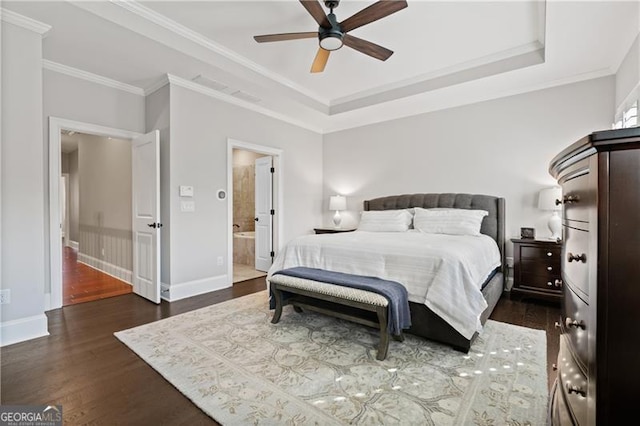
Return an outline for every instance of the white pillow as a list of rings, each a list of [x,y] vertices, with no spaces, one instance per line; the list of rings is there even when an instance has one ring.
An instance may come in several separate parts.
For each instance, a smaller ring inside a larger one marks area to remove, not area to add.
[[[412,215],[407,209],[402,209],[398,210],[364,211],[361,214],[360,222],[357,229],[361,231],[378,232],[404,232],[408,230],[412,220]]]
[[[460,235],[470,235],[475,236],[480,235],[480,231],[482,223],[484,217],[488,215],[488,211],[482,210],[456,209],[431,209],[415,208],[414,217],[414,228],[425,233],[430,233]]]

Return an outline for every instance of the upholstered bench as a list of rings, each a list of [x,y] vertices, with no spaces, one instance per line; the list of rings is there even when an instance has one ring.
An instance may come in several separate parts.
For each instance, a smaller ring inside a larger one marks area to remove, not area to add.
[[[389,343],[388,322],[388,315],[389,301],[383,296],[377,293],[359,289],[280,274],[274,274],[269,280],[270,286],[275,302],[275,310],[271,323],[278,323],[281,317],[283,306],[292,305],[296,312],[301,312],[303,308],[338,318],[354,322],[378,329],[380,333],[380,339],[376,358],[383,361],[386,357]],[[400,335],[393,335],[394,340],[403,341],[404,337],[401,331]],[[283,292],[287,292],[287,297],[283,297]]]

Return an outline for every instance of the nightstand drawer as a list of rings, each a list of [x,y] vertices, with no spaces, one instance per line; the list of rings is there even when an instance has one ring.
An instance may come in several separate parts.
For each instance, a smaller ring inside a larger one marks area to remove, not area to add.
[[[528,288],[540,290],[551,291],[556,291],[560,296],[562,289],[560,282],[560,275],[547,276],[533,275],[535,274],[520,273],[519,287],[524,288]]]
[[[520,255],[522,259],[544,259],[555,260],[559,262],[561,251],[560,247],[547,248],[546,247],[522,246],[520,250]]]
[[[560,273],[560,262],[558,256],[554,261],[549,261],[534,259],[536,260],[521,259],[520,270],[521,274],[529,274],[536,275],[544,277],[555,276],[559,277]]]

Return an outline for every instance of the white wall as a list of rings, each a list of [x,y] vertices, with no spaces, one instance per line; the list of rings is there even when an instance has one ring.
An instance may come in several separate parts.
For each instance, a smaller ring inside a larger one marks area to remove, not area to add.
[[[1,189],[2,199],[1,210],[2,245],[1,288],[11,290],[11,303],[0,306],[0,346],[48,334],[46,317],[44,313],[45,262],[45,200],[44,157],[42,109],[42,40],[40,34],[2,21],[1,48],[2,53],[1,70],[2,77],[1,110],[2,131],[1,136]]]
[[[284,169],[280,171],[285,183],[283,212],[279,212],[284,217],[283,243],[295,236],[309,232],[321,222],[322,178],[322,136],[240,107],[228,104],[194,91],[172,84],[170,88],[170,171],[164,170],[163,174],[169,173],[171,267],[170,287],[191,285],[212,290],[218,285],[229,286],[233,279],[227,276],[228,242],[229,229],[233,224],[227,216],[227,201],[216,200],[216,189],[227,189],[227,138],[283,150]],[[196,212],[180,212],[179,185],[194,186]],[[223,256],[223,264],[219,266],[216,259]]]
[[[626,55],[616,73],[615,86],[615,105],[616,109],[623,109],[629,106],[628,103],[640,99],[640,35],[638,35]]]
[[[332,216],[328,210],[328,197],[336,193],[347,195],[349,211],[342,214],[344,227],[357,224],[357,216],[365,199],[402,193],[441,192],[481,193],[506,197],[506,230],[507,237],[519,236],[520,227],[535,227],[537,236],[547,236],[546,214],[537,209],[537,194],[540,189],[556,184],[548,172],[549,161],[564,148],[592,131],[610,128],[614,101],[614,78],[607,77],[598,79],[411,117],[329,134],[324,137],[324,223],[329,224]],[[512,251],[512,245],[507,243],[507,255]]]

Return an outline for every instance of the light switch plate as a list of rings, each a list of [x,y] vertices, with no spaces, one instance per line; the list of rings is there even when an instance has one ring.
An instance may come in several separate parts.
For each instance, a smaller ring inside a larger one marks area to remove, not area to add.
[[[195,210],[195,201],[181,201],[180,205],[181,207],[181,211],[184,212],[194,212]]]
[[[179,188],[179,195],[182,197],[193,197],[194,195],[194,190],[193,186],[189,186],[181,185]]]

